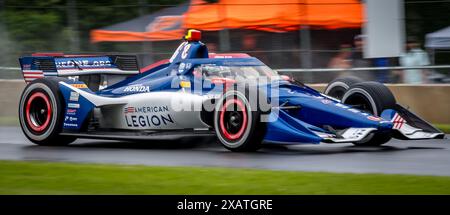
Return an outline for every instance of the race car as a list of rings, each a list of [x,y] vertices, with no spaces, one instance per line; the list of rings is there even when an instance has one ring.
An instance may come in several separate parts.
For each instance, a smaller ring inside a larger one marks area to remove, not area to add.
[[[66,55],[59,53],[39,53],[20,58],[24,79],[28,83],[21,96],[19,107],[20,124],[24,134],[30,141],[39,145],[66,145],[79,138],[89,138],[131,140],[146,140],[150,145],[153,139],[166,139],[193,136],[215,136],[224,147],[232,151],[255,151],[265,144],[287,144],[352,143],[359,146],[380,146],[392,138],[405,139],[420,139],[445,138],[442,132],[397,103],[392,93],[383,84],[375,82],[365,82],[353,77],[338,78],[329,84],[323,94],[288,76],[280,75],[259,60],[244,53],[224,54],[209,53],[206,45],[201,42],[201,31],[189,30],[183,40],[170,59],[161,61],[140,69],[136,57],[128,55]]]

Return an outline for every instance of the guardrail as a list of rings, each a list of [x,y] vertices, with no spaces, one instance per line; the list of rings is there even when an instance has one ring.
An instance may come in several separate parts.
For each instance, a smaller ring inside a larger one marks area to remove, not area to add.
[[[400,66],[378,67],[365,67],[343,68],[307,68],[279,69],[275,71],[282,73],[289,73],[297,79],[301,80],[305,83],[321,83],[328,82],[332,80],[339,75],[335,73],[347,73],[347,75],[352,75],[361,77],[364,80],[376,80],[382,82],[393,83],[397,83],[401,82],[399,75],[403,73],[408,70],[418,69],[421,70],[439,70],[450,71],[450,65],[432,65],[428,66]],[[432,83],[450,83],[450,77],[444,74],[436,72],[432,72],[427,75],[428,81]],[[377,77],[380,72],[385,72],[379,77]]]
[[[375,72],[396,71],[402,71],[414,69],[430,70],[443,69],[448,69],[450,72],[450,65],[431,65],[429,66],[401,66],[379,67],[364,67],[342,68],[296,68],[276,69],[277,72],[284,73],[296,73],[302,76],[302,81],[306,83],[318,83],[314,81],[313,73],[322,73],[326,72],[330,73],[341,72],[364,72],[371,71]],[[450,82],[450,77],[440,74],[435,73],[434,77],[430,76],[432,79],[437,78],[441,80],[446,83]],[[22,69],[19,67],[6,67],[0,66],[0,70],[16,71],[20,71]],[[321,77],[319,83],[327,82],[333,79],[328,80],[327,78]],[[20,78],[18,77],[12,76],[11,78]],[[2,77],[0,73],[0,78]]]
[[[381,67],[364,67],[342,68],[294,68],[280,69],[276,69],[276,71],[281,72],[334,72],[355,71],[376,71],[395,70],[399,70],[420,69],[450,69],[450,65],[432,65],[428,66],[403,66]],[[4,67],[0,66],[0,70],[8,70],[19,71],[22,69],[19,67]]]
[[[450,69],[450,65],[432,65],[430,66],[403,66],[381,67],[365,67],[343,68],[308,68],[310,69],[305,68],[283,69],[277,69],[278,72],[335,72],[356,71],[378,71],[395,70],[399,70],[420,69]]]
[[[0,70],[10,70],[15,71],[19,71],[22,69],[19,67],[4,67],[0,66]]]

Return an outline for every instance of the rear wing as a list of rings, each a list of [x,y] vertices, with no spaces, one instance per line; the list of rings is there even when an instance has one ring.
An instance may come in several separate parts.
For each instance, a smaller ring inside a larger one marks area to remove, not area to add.
[[[132,55],[116,55],[94,56],[74,55],[52,54],[34,54],[31,56],[22,57],[19,59],[24,78],[27,83],[32,81],[38,78],[42,78],[50,76],[77,76],[97,74],[131,75],[139,74],[139,69],[137,57]]]

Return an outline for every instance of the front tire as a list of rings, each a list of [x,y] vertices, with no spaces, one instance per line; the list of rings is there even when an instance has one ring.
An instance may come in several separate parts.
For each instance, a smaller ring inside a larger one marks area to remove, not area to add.
[[[383,110],[390,109],[394,109],[396,104],[396,100],[394,96],[390,90],[384,85],[380,83],[376,82],[362,82],[351,86],[344,95],[342,99],[342,103],[358,107],[359,109],[369,113],[376,116],[380,116]]]
[[[357,77],[353,76],[348,76],[344,77],[339,77],[330,82],[327,86],[324,91],[324,94],[333,97],[337,99],[342,99],[343,96],[350,87],[355,84],[363,82],[363,80]]]
[[[63,125],[65,105],[63,97],[59,89],[58,83],[62,80],[58,78],[47,78],[43,79],[37,79],[27,85],[22,94],[19,104],[19,121],[23,132],[28,139],[32,142],[39,145],[52,145],[56,146],[61,145],[66,145],[74,141],[76,138],[72,137],[62,136],[60,135]]]
[[[361,82],[363,83],[358,83],[351,86],[344,95],[342,99],[342,103],[356,107],[361,110],[365,112],[369,113],[375,116],[380,116],[383,111],[387,109],[394,109],[396,104],[395,98],[390,90],[384,85],[380,83],[376,82]],[[386,143],[390,140],[392,135],[390,130],[386,131],[378,131],[358,142],[354,142],[353,144],[359,146],[379,146]]]
[[[261,116],[262,112],[257,108],[253,110],[254,105],[250,105],[248,98],[245,94],[239,91],[233,90],[225,93],[218,102],[214,114],[214,127],[218,138],[222,145],[229,150],[237,152],[248,151],[255,151],[260,148],[266,132],[266,123],[261,121]]]

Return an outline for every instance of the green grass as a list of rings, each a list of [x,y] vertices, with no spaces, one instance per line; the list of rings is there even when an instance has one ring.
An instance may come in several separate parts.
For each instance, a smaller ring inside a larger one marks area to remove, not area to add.
[[[450,124],[435,124],[436,127],[442,131],[447,134],[450,134]]]
[[[450,194],[450,177],[402,175],[367,174],[345,174],[314,172],[298,172],[246,169],[187,167],[163,167],[80,164],[37,162],[0,161],[0,194]]]

